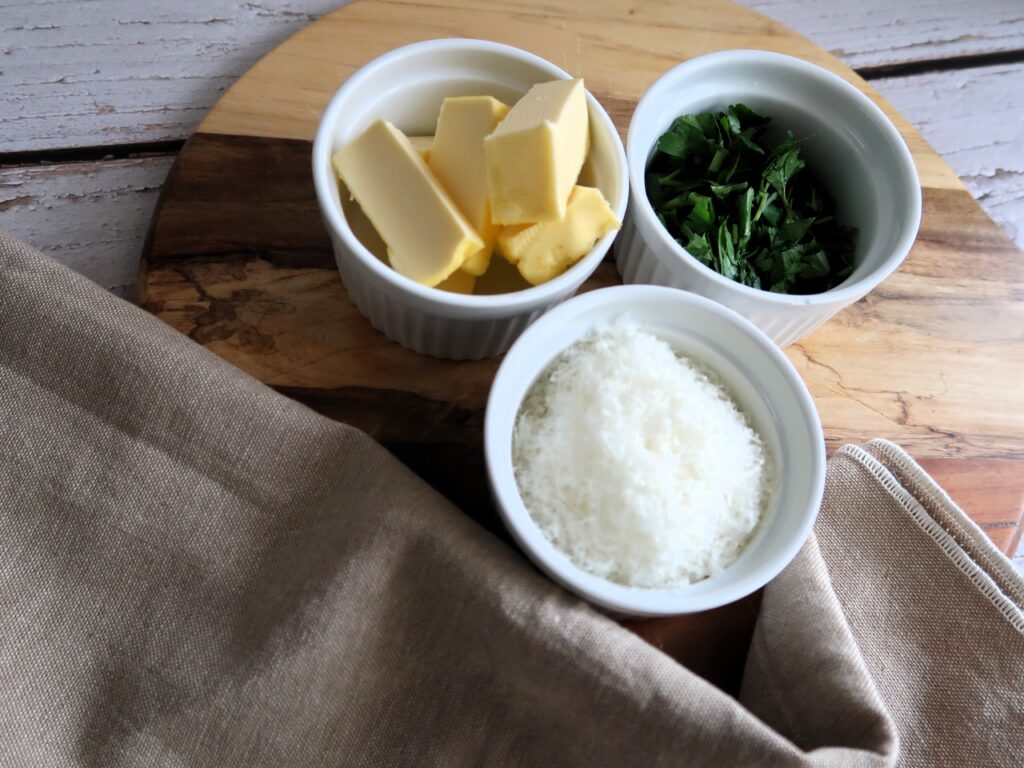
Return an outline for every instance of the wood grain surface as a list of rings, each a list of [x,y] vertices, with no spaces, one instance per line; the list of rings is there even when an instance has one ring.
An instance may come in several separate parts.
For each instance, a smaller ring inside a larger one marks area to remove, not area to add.
[[[790,54],[824,66],[872,96],[897,124],[915,155],[923,185],[934,188],[963,189],[957,177],[911,126],[864,81],[824,49],[763,16],[733,3],[726,14],[721,9],[728,0],[694,0],[672,3],[593,2],[583,16],[576,5],[523,3],[512,13],[488,0],[464,0],[458,14],[428,0],[407,3],[359,2],[327,16],[301,30],[259,62],[223,96],[202,121],[198,132],[307,140],[313,137],[321,112],[341,81],[369,60],[399,46],[424,39],[455,36],[479,37],[526,47],[571,72],[584,75],[589,89],[610,113],[624,136],[634,104],[656,78],[681,60],[722,49],[753,48]]]
[[[419,467],[438,487],[463,506],[474,507],[484,481],[467,486],[462,471],[442,472],[449,457],[483,468],[475,457],[487,391],[498,360],[456,363],[423,357],[393,344],[371,328],[345,296],[319,216],[308,172],[309,142],[199,133],[192,139],[169,178],[154,226],[140,296],[143,305],[183,332],[261,380],[331,416],[358,425],[414,464],[417,445],[431,445],[425,456],[439,468]],[[955,457],[1005,461],[995,474],[1007,488],[993,496],[992,476],[982,485],[955,484],[950,493],[1006,544],[1020,516],[1022,481],[1011,469],[1022,455],[1023,416],[1012,381],[1024,374],[1020,262],[1018,253],[963,191],[926,189],[924,221],[917,245],[901,270],[870,295],[787,352],[810,387],[823,418],[830,449],[882,435],[899,442],[919,458],[952,459],[929,467],[943,485],[963,478]],[[614,284],[619,278],[607,261],[585,288]],[[1017,268],[1017,282],[984,278],[985,271],[999,272],[1004,263]],[[1005,311],[1006,322],[991,323],[992,312]]]
[[[134,275],[161,173],[141,173],[134,163],[140,156],[170,164],[182,143],[234,79],[288,35],[344,3],[340,0],[284,0],[272,3],[201,0],[175,5],[149,0],[62,0],[40,3],[0,0],[0,168],[0,187],[0,226],[122,296],[127,275]],[[872,85],[908,118],[964,182],[990,215],[1024,248],[1024,34],[1024,5],[1014,0],[910,0],[906,2],[823,0],[742,0],[744,4],[806,35],[872,80]],[[999,66],[980,66],[998,57],[1006,59]]]
[[[139,283],[141,302],[176,328],[272,386],[323,413],[365,429],[486,527],[504,536],[487,498],[480,444],[484,399],[499,361],[459,362],[436,360],[399,348],[372,329],[345,297],[315,204],[307,168],[316,115],[344,73],[383,48],[375,4],[367,2],[315,24],[268,58],[231,90],[185,147],[165,187]],[[1024,276],[1018,252],[905,121],[899,121],[925,179],[925,214],[920,239],[904,266],[879,289],[788,352],[813,391],[831,447],[883,434],[907,446],[1002,547],[1012,548],[1021,514],[1024,418],[1014,382],[1024,375]],[[757,598],[699,616],[628,624],[634,631],[726,689],[734,690],[757,612]],[[604,73],[615,62],[589,51],[591,44],[606,54],[597,27],[586,25],[586,44],[570,22],[546,25],[559,33],[531,39],[526,47],[553,58],[568,49],[623,131],[640,90],[672,62],[667,52],[638,79]],[[855,76],[813,46],[754,16],[729,29],[753,29],[763,47],[800,51],[855,80]],[[409,37],[473,32],[418,18]],[[586,288],[618,282],[613,266],[606,261]],[[301,73],[314,61],[317,74],[329,69],[336,78],[311,77],[300,93]],[[359,37],[360,53],[337,43],[351,32]],[[685,29],[671,29],[672,44],[686,48]],[[705,44],[714,15],[698,15]],[[520,36],[540,20],[522,13]],[[389,7],[388,35],[398,23]]]
[[[446,425],[443,417],[482,410],[497,360],[455,363],[427,358],[399,347],[371,328],[345,296],[319,216],[308,171],[310,143],[302,141],[199,133],[191,140],[168,179],[153,226],[139,298],[143,306],[266,383],[315,398],[319,409],[353,389],[401,393],[440,406],[427,423],[429,432]],[[918,241],[904,266],[878,289],[787,352],[815,395],[831,448],[881,435],[895,439],[919,457],[1020,458],[1024,449],[1024,417],[1013,382],[1024,376],[1024,266],[1017,251],[963,190],[925,189],[925,213]],[[396,415],[385,397],[375,409],[365,402],[359,406],[359,425],[385,441],[406,438],[408,414]],[[586,288],[617,283],[614,267],[607,261]]]
[[[366,0],[309,26],[259,63],[222,98],[183,149],[163,189],[137,284],[142,305],[192,338],[280,391],[369,432],[479,522],[503,537],[488,498],[480,443],[485,398],[498,360],[457,363],[419,356],[386,340],[352,307],[338,278],[309,179],[310,143],[320,110],[345,76],[374,55],[415,39],[458,35],[491,37],[528,48],[583,76],[624,132],[636,100],[653,79],[681,59],[724,47],[755,47],[794,53],[832,69],[862,89],[889,111],[914,152],[924,187],[924,217],[918,242],[902,269],[875,291],[787,352],[807,382],[821,412],[830,448],[883,435],[909,448],[999,544],[1010,549],[1018,532],[1024,477],[1024,413],[1018,382],[1024,374],[1024,264],[1019,253],[928,145],[870,86],[820,48],[748,10],[717,0],[636,6],[612,1],[593,4],[593,15],[581,20],[573,3],[524,4],[510,17],[497,17],[489,4],[461,1],[459,15],[429,3],[396,4]],[[629,623],[630,628],[728,690],[734,689],[756,613],[756,598],[697,617]],[[584,289],[618,283],[614,266],[606,261]],[[622,44],[622,27],[644,45]]]

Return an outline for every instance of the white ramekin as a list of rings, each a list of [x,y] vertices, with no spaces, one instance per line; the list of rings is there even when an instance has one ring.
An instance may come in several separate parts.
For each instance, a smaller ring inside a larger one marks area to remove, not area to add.
[[[654,283],[695,292],[727,305],[752,321],[782,347],[804,337],[839,310],[863,297],[898,267],[913,245],[921,218],[921,191],[914,162],[898,131],[875,104],[853,86],[824,69],[792,57],[760,51],[737,50],[708,54],[680,64],[661,77],[644,95],[633,114],[626,142],[632,200],[615,252],[618,269],[626,283]],[[645,171],[657,141],[679,115],[721,110],[738,101],[773,119],[772,129],[781,137],[788,128],[801,141],[810,165],[835,197],[840,219],[859,228],[855,272],[838,287],[820,294],[801,296],[777,294],[744,286],[717,273],[686,252],[659,223],[645,193]]]
[[[511,104],[535,83],[571,77],[565,71],[537,56],[506,45],[470,39],[447,39],[422,42],[399,48],[368,63],[348,79],[332,99],[322,117],[314,142],[312,164],[317,200],[333,245],[337,267],[351,299],[376,328],[405,347],[438,357],[456,359],[478,359],[501,354],[527,326],[549,308],[571,296],[600,263],[616,234],[604,235],[591,252],[562,275],[542,285],[507,294],[484,296],[454,294],[423,286],[393,271],[358,241],[345,218],[331,162],[332,154],[378,119],[385,118],[410,135],[433,134],[442,101],[446,96],[490,94]],[[623,145],[608,114],[588,91],[592,144],[589,158],[596,182],[620,220],[624,217],[629,192]]]
[[[501,364],[490,393],[485,418],[485,452],[490,484],[499,511],[513,537],[534,563],[558,583],[596,605],[620,615],[643,616],[669,615],[708,610],[737,600],[761,588],[793,559],[811,531],[824,492],[825,448],[821,424],[811,396],[791,363],[771,340],[748,321],[726,307],[690,293],[662,287],[636,285],[597,290],[572,299],[545,315],[519,337]],[[750,543],[737,560],[721,573],[696,584],[672,589],[633,588],[613,583],[579,569],[543,535],[530,516],[519,493],[512,460],[512,440],[516,416],[531,386],[557,355],[598,326],[622,319],[631,320],[669,342],[677,351],[715,370],[764,440],[775,464],[778,481],[763,518]]]

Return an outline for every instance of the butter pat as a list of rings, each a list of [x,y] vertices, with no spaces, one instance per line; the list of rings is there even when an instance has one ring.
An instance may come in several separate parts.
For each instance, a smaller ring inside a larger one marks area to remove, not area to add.
[[[467,257],[484,247],[482,241],[429,170],[406,136],[388,122],[379,120],[334,155],[333,160],[337,172],[387,246],[391,265],[401,274],[426,286],[435,286],[460,268]]]
[[[484,247],[467,258],[461,269],[473,275],[482,275],[487,269],[500,226],[492,223],[487,188],[487,173],[483,141],[510,110],[505,104],[489,96],[447,97],[442,105],[438,120],[436,135],[430,152],[429,167],[483,241]]]
[[[578,79],[536,84],[511,110],[484,143],[492,217],[495,223],[504,225],[556,221],[564,217],[568,198],[576,182],[589,148],[589,131],[588,112],[583,81]]]
[[[497,249],[508,261],[516,265],[522,276],[531,284],[538,285],[559,275],[589,252],[600,237],[619,228],[620,223],[599,190],[591,187],[575,186],[569,199],[564,219],[560,221],[506,227],[498,234]]]
[[[434,136],[410,136],[409,140],[411,144],[423,160],[429,164],[430,155],[434,140]]]

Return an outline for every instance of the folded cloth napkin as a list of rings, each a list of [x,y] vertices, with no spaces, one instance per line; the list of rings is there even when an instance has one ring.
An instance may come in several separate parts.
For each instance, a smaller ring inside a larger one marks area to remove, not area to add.
[[[281,397],[147,314],[0,234],[0,764],[7,766],[402,766],[887,766],[999,766],[1024,764],[1024,583],[978,530],[904,453],[887,442],[842,448],[830,461],[826,496],[816,533],[791,566],[766,589],[739,701],[730,697],[541,577],[521,556],[470,521],[366,436]]]

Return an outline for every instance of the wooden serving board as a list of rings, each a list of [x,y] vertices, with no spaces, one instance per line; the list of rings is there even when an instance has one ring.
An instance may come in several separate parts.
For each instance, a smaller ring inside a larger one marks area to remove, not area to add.
[[[580,76],[613,117],[624,140],[635,102],[658,76],[682,60],[721,49],[754,48],[793,54],[833,71],[865,92],[890,115],[914,153],[924,190],[924,212],[917,244],[899,271],[863,300],[839,314],[810,337],[786,350],[817,400],[830,449],[882,435],[901,444],[918,459],[1006,552],[1016,548],[1024,490],[1024,258],[917,132],[857,75],[817,45],[730,0],[591,0],[531,0],[514,4],[459,0],[360,0],[318,21],[295,35],[254,66],[225,94],[185,145],[162,191],[143,256],[137,291],[141,306],[277,390],[370,433],[471,515],[498,532],[487,493],[481,446],[483,408],[498,360],[459,363],[435,360],[403,349],[373,330],[346,297],[317,208],[310,173],[311,144],[322,109],[346,77],[372,58],[401,45],[424,39],[459,36],[492,39],[529,50]],[[634,629],[723,684],[733,681],[757,607],[754,599],[704,617],[636,623]],[[615,267],[606,260],[583,290],[618,283]]]

